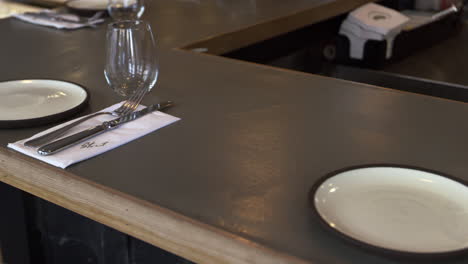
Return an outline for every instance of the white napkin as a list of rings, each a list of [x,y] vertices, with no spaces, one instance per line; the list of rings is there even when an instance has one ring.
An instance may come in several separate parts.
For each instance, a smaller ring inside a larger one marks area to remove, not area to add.
[[[24,146],[24,142],[31,139],[62,127],[69,123],[73,122],[74,120],[65,123],[39,133],[29,138],[18,141],[14,143],[9,143],[8,147],[20,152],[24,154],[61,168],[65,168],[72,164],[85,160],[120,146],[179,120],[179,118],[161,112],[155,111],[133,121],[124,124],[114,129],[84,141],[78,144],[49,156],[42,156],[37,153],[37,148],[33,148]],[[64,135],[64,137],[100,124],[105,121],[108,121],[117,118],[110,115],[99,115],[76,126]],[[119,107],[122,104],[120,103],[101,110],[104,111],[111,111]],[[139,109],[144,108],[141,105]]]
[[[20,20],[34,24],[45,26],[52,27],[59,29],[77,29],[90,26],[91,25],[95,25],[104,22],[104,19],[100,18],[91,19],[88,23],[79,23],[79,16],[72,14],[67,13],[63,14],[57,13],[53,15],[58,19],[47,17],[41,17],[34,13],[23,13],[21,14],[14,14],[13,16]],[[74,22],[68,22],[63,20],[68,20]],[[43,13],[47,13],[44,10]]]
[[[347,19],[369,31],[373,31],[380,34],[386,35],[392,33],[399,32],[409,20],[409,18],[397,11],[383,6],[378,4],[372,3],[368,3],[358,8],[353,11],[348,15]]]
[[[391,32],[385,35],[380,34],[373,31],[368,31],[356,25],[348,20],[345,20],[340,27],[339,34],[346,36],[350,41],[350,57],[356,59],[363,59],[365,45],[368,40],[384,40],[387,42],[386,55],[387,60],[392,57],[393,45],[394,39],[400,32]]]
[[[368,40],[384,40],[387,42],[386,57],[388,59],[392,57],[394,39],[399,34],[406,23],[408,22],[409,18],[397,11],[374,3],[369,3],[351,12],[343,22],[340,28],[340,34],[346,36],[350,41],[350,57],[356,59],[363,59],[365,44]]]

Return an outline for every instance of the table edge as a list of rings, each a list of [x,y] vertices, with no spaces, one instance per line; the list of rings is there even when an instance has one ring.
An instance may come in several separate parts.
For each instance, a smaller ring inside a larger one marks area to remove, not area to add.
[[[59,169],[38,161],[9,149],[0,148],[0,181],[70,210],[98,222],[135,237],[153,245],[198,263],[237,263],[241,264],[246,263],[272,264],[279,263],[305,264],[309,262],[284,253],[273,250],[241,237],[203,223],[194,220],[178,213],[77,176],[65,170]]]
[[[218,55],[230,52],[243,47],[269,39],[298,29],[305,26],[320,22],[325,20],[345,13],[367,3],[377,1],[375,0],[355,0],[351,1],[347,0],[335,0],[289,14],[264,21],[245,27],[236,30],[215,35],[186,44],[175,48],[188,50],[203,49],[203,52]]]

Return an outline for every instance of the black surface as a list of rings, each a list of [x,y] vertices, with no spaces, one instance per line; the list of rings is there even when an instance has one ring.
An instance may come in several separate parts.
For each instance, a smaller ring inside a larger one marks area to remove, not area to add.
[[[464,102],[468,102],[468,86],[422,78],[386,72],[339,65],[333,65],[331,64],[324,68],[321,74],[332,77],[357,82],[395,89],[415,93],[438,97],[448,99]]]
[[[3,264],[26,264],[30,263],[30,247],[28,239],[28,232],[25,220],[25,214],[23,196],[21,192],[15,188],[0,182],[0,211],[3,213],[0,213],[0,261]]]
[[[291,32],[245,47],[236,50],[222,55],[226,57],[257,63],[270,65],[280,67],[286,67],[290,69],[307,72],[318,72],[322,69],[323,59],[323,52],[324,47],[332,43],[334,40],[341,24],[342,20],[346,18],[346,15],[341,15]]]
[[[444,40],[428,48],[419,50],[415,52],[410,56],[402,60],[394,62],[382,68],[383,71],[404,75],[414,76],[416,77],[463,85],[468,85],[468,77],[466,73],[468,53],[466,47],[466,43],[468,43],[468,21],[465,16],[457,34],[450,38]],[[468,12],[464,11],[466,16]]]

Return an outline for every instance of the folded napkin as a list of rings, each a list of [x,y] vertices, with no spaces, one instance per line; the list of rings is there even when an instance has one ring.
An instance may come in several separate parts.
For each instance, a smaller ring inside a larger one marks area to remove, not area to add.
[[[387,43],[386,58],[389,59],[392,57],[394,39],[399,34],[406,23],[408,22],[409,18],[397,11],[374,3],[369,3],[358,8],[350,13],[341,25],[339,33],[347,37],[350,42],[350,57],[354,59],[363,59],[364,53],[365,45],[368,40],[385,40]]]
[[[372,3],[368,3],[350,12],[346,19],[347,20],[358,25],[368,31],[372,31],[380,34],[385,35],[393,33],[400,32],[404,25],[408,22],[409,18],[399,12],[395,10],[378,4]]]
[[[179,118],[161,112],[155,111],[133,121],[124,124],[114,129],[79,143],[71,147],[49,156],[42,156],[37,153],[37,148],[33,148],[24,146],[24,142],[36,137],[57,129],[75,121],[73,120],[39,133],[29,138],[18,141],[14,143],[9,143],[8,147],[32,157],[61,168],[65,168],[72,164],[85,160],[120,146],[170,124],[179,120]],[[100,124],[105,121],[108,121],[117,118],[110,115],[100,115],[84,122],[73,128],[62,137],[67,136]],[[102,110],[106,112],[111,111],[119,107],[122,104],[120,103]],[[139,109],[144,108],[140,105]]]
[[[38,13],[29,12],[20,14],[14,14],[13,16],[23,21],[39,25],[57,28],[58,29],[77,29],[81,28],[95,25],[104,22],[104,19],[100,18],[102,16],[102,12],[98,13],[93,17],[88,20],[86,20],[74,14],[64,13],[57,13],[50,11],[43,11]]]

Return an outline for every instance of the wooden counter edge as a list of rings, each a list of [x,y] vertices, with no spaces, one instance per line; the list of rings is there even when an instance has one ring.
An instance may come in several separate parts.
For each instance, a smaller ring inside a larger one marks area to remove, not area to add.
[[[53,167],[8,149],[0,148],[0,181],[32,194],[41,198],[135,237],[156,246],[197,263],[219,264],[224,263],[255,263],[264,264],[283,263],[304,264],[309,262],[277,252],[245,239],[196,221],[177,213],[76,176],[64,170]]]
[[[376,1],[374,0],[358,0],[348,1],[350,0],[341,1],[335,0],[306,9],[301,11],[277,18],[258,23],[241,29],[206,38],[184,46],[180,48],[189,50],[200,49],[204,52],[217,55],[224,54],[231,51],[278,36],[282,34],[296,30],[305,26],[320,22],[325,20],[345,13],[367,3]]]

